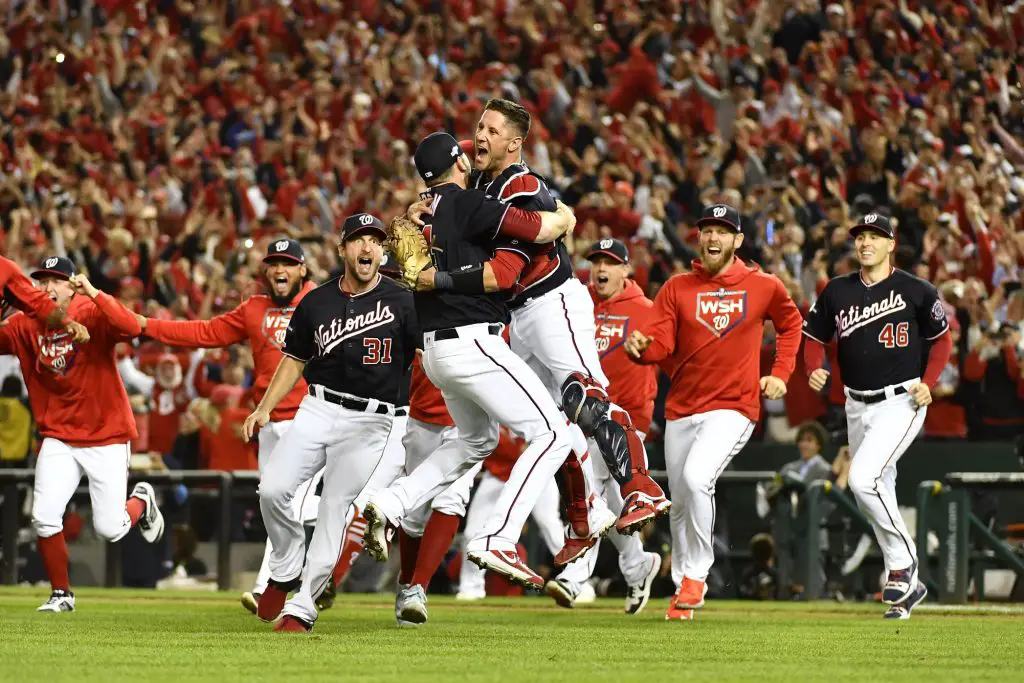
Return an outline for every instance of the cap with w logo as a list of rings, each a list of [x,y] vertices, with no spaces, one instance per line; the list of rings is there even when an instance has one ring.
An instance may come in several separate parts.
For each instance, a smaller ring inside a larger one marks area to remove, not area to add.
[[[304,250],[300,242],[296,240],[287,238],[283,238],[271,241],[268,245],[267,253],[263,260],[265,263],[279,260],[284,261],[289,261],[301,264],[305,263]]]
[[[850,235],[855,237],[857,234],[866,230],[872,230],[890,239],[895,239],[894,231],[890,219],[886,216],[879,213],[868,213],[862,217],[862,219],[850,229]]]
[[[42,259],[37,270],[30,274],[32,278],[38,280],[51,277],[61,279],[68,280],[75,275],[77,271],[72,261],[65,257],[59,256],[51,256]]]
[[[701,217],[696,224],[699,228],[708,225],[721,225],[731,229],[735,232],[741,232],[741,228],[740,217],[737,211],[733,207],[723,204],[717,204],[706,207],[703,211]]]
[[[621,263],[625,264],[629,262],[629,253],[627,247],[622,241],[616,239],[606,238],[593,244],[586,256],[587,260],[591,260],[598,256],[607,256]]]

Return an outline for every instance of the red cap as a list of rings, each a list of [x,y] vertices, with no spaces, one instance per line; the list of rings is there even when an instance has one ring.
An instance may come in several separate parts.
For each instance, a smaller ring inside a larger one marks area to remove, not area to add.
[[[473,140],[468,139],[466,140],[460,140],[459,145],[463,152],[468,155],[472,158],[475,156],[475,144]]]

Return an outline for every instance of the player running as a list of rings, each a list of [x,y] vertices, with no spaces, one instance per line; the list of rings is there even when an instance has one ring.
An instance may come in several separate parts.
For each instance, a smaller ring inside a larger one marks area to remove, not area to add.
[[[848,484],[860,508],[871,522],[888,572],[881,599],[891,607],[883,614],[885,619],[909,619],[912,609],[927,595],[926,587],[918,578],[918,560],[914,542],[898,508],[895,489],[897,462],[921,430],[932,398],[930,390],[936,384],[953,348],[945,312],[934,285],[889,265],[895,246],[894,230],[887,216],[870,212],[852,228],[860,271],[830,280],[810,310],[802,331],[808,338],[804,351],[811,389],[822,390],[830,374],[824,367],[824,344],[837,337],[839,371],[844,381],[851,461]],[[922,371],[924,347],[930,343],[926,365]]]
[[[138,335],[141,330],[134,314],[109,295],[98,291],[83,275],[77,275],[71,261],[63,257],[49,257],[31,274],[52,302],[65,309],[89,331],[90,343],[77,343],[68,331],[46,329],[40,320],[17,314],[0,327],[0,355],[17,354],[26,383],[32,411],[43,439],[37,460],[32,517],[42,561],[53,592],[38,612],[74,612],[75,600],[68,577],[68,551],[63,532],[64,511],[84,475],[88,476],[95,532],[106,541],[118,541],[137,523],[145,540],[153,544],[163,536],[164,524],[151,484],[139,482],[125,502],[131,441],[138,436],[127,394],[116,367],[115,345]]]
[[[270,241],[264,258],[266,294],[251,297],[232,310],[206,321],[175,321],[138,317],[146,336],[169,345],[182,348],[220,348],[247,341],[252,350],[256,376],[253,385],[254,400],[260,402],[283,355],[281,350],[287,328],[298,303],[317,286],[308,280],[302,244],[293,238]],[[258,441],[258,463],[261,473],[275,446],[290,427],[300,403],[307,392],[306,382],[300,378],[293,389],[276,405],[268,424],[260,430]],[[268,537],[262,563],[252,591],[242,594],[241,602],[246,609],[256,614],[260,596],[266,588],[270,576],[269,563],[271,545]],[[316,496],[302,494],[315,491],[315,481],[309,480],[302,483],[294,500],[297,508],[294,514],[304,520],[316,520]]]
[[[672,574],[678,590],[671,602],[665,619],[692,619],[692,609],[703,607],[707,576],[714,561],[712,538],[715,514],[715,486],[719,476],[750,438],[760,411],[760,393],[771,400],[784,397],[800,343],[801,315],[779,279],[739,260],[734,254],[743,241],[738,211],[726,205],[707,206],[697,224],[700,230],[700,259],[693,262],[693,271],[671,277],[658,293],[648,321],[630,335],[625,344],[626,352],[640,363],[658,363],[671,370],[671,387],[666,402],[665,457],[674,504],[671,514],[673,532]],[[771,319],[777,333],[776,357],[770,374],[759,378],[759,355],[765,319]]]

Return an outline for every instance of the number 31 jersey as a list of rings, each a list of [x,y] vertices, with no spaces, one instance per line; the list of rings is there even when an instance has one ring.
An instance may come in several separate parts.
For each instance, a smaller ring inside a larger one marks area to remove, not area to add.
[[[829,281],[804,321],[803,334],[825,344],[835,337],[837,341],[839,368],[845,385],[856,391],[873,391],[921,377],[926,359],[926,344],[947,332],[948,324],[944,308],[933,285],[902,270],[894,269],[888,277],[872,285],[865,284],[858,271]]]

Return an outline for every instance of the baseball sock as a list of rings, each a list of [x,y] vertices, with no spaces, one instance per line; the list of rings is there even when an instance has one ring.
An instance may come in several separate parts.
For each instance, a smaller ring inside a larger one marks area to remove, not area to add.
[[[399,583],[403,585],[410,585],[417,563],[418,556],[422,538],[409,535],[403,528],[399,532],[400,566]]]
[[[340,555],[332,574],[335,587],[340,586],[350,569],[352,564],[364,548],[364,536],[367,524],[365,518],[357,514],[346,529],[345,537]]]
[[[145,513],[146,505],[144,501],[136,497],[130,497],[126,503],[126,510],[131,521],[132,526],[136,525],[143,514]]]
[[[51,583],[52,590],[70,591],[68,572],[69,555],[63,532],[62,531],[52,536],[38,538],[38,547],[46,573]]]
[[[426,525],[422,542],[415,569],[411,579],[410,585],[419,585],[426,589],[429,585],[431,579],[451,546],[460,524],[460,517],[434,511]]]

